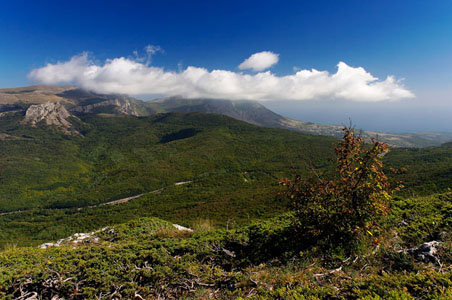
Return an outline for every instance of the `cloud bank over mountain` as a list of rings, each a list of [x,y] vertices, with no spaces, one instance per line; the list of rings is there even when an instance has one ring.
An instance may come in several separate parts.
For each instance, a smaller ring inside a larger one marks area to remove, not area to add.
[[[171,96],[177,95],[190,98],[199,97],[256,100],[305,100],[328,99],[341,99],[370,102],[389,100],[395,100],[414,97],[413,93],[403,86],[400,81],[389,75],[385,80],[378,79],[361,67],[352,67],[343,62],[338,63],[336,73],[331,74],[327,71],[312,70],[298,70],[294,74],[283,76],[276,75],[269,71],[262,71],[278,63],[279,56],[275,53],[264,51],[252,55],[239,65],[239,69],[248,69],[258,72],[251,74],[226,70],[208,70],[202,67],[188,66],[185,70],[175,71],[168,71],[161,67],[152,66],[149,59],[145,60],[123,57],[108,59],[102,64],[96,64],[87,53],[74,56],[68,61],[51,64],[33,70],[28,74],[31,80],[44,84],[74,84],[85,89],[100,93],[117,93],[133,95],[148,95]]]

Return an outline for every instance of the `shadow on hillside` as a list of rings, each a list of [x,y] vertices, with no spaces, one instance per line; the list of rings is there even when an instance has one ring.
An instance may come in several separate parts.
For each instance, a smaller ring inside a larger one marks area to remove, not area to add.
[[[194,128],[187,128],[163,136],[160,140],[159,143],[164,144],[172,141],[184,139],[192,137],[198,134],[198,133],[202,131]]]

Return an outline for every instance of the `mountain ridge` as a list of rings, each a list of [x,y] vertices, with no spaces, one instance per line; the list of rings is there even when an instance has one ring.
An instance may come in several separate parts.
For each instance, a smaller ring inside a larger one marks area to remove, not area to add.
[[[158,113],[173,112],[189,113],[194,112],[221,114],[255,125],[272,128],[288,129],[308,134],[330,136],[338,138],[342,136],[342,125],[323,125],[291,119],[280,115],[268,109],[263,105],[255,101],[243,100],[214,99],[200,98],[188,99],[180,97],[167,97],[149,101],[145,101],[124,95],[115,94],[109,95],[98,94],[80,89],[74,86],[38,86],[33,86],[17,88],[0,89],[0,118],[4,113],[24,111],[32,104],[42,104],[50,102],[61,103],[72,115],[89,114],[130,115],[137,117],[154,115]],[[360,130],[360,134],[368,141],[374,137],[393,147],[422,147],[437,146],[452,141],[452,133],[442,133],[438,132],[426,133],[391,133]]]

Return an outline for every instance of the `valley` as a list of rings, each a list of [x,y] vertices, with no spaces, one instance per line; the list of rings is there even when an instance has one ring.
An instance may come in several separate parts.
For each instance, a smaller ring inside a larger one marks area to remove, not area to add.
[[[452,147],[447,143],[434,148],[425,140],[392,139],[394,148],[382,158],[391,182],[403,181],[404,188],[394,194],[390,213],[371,236],[363,237],[362,243],[373,244],[371,253],[357,252],[352,260],[342,246],[334,245],[335,252],[325,252],[296,237],[301,233],[294,231],[292,205],[279,181],[298,175],[308,177],[312,170],[326,177],[334,175],[334,151],[342,128],[310,124],[306,127],[275,114],[259,104],[237,101],[169,98],[147,103],[124,96],[96,95],[69,87],[54,88],[31,87],[1,91],[0,144],[0,249],[0,295],[38,293],[49,298],[56,293],[75,299],[83,299],[100,295],[150,298],[193,297],[208,294],[217,299],[243,298],[260,299],[296,299],[302,295],[317,297],[364,297],[371,290],[383,295],[411,295],[410,288],[425,290],[426,286],[419,276],[431,276],[437,280],[449,280],[444,270],[449,270],[450,189],[452,180]],[[423,242],[438,240],[439,265],[406,256]],[[84,232],[94,233],[76,243],[66,238]],[[40,244],[53,243],[65,239],[57,248],[37,249]],[[437,283],[430,292],[438,296],[443,285]],[[171,224],[180,224],[194,231],[179,231]],[[392,281],[396,287],[381,290],[379,284],[386,285]],[[421,144],[422,148],[399,146]],[[419,270],[415,276],[405,270]],[[402,169],[393,175],[390,168]],[[382,272],[392,274],[388,277],[377,275]],[[372,133],[363,133],[366,140]],[[81,290],[73,295],[74,287]],[[331,282],[325,288],[324,280]]]
[[[295,173],[308,174],[311,165],[326,173],[331,172],[331,158],[336,142],[335,138],[304,134],[282,129],[263,128],[264,121],[269,122],[277,115],[265,110],[259,105],[255,105],[257,111],[247,110],[251,104],[238,102],[239,109],[230,102],[220,102],[215,106],[203,100],[192,100],[187,107],[184,99],[157,100],[150,116],[138,116],[125,114],[126,109],[115,105],[122,102],[116,98],[114,106],[100,105],[103,110],[98,111],[74,109],[76,103],[93,103],[92,94],[69,87],[53,88],[30,87],[2,93],[15,96],[1,98],[4,104],[18,107],[31,100],[31,95],[18,102],[17,95],[37,93],[35,105],[45,105],[44,97],[57,91],[66,98],[53,98],[68,106],[47,107],[38,114],[14,110],[0,118],[0,131],[11,137],[0,142],[0,151],[2,155],[0,195],[0,221],[3,229],[0,235],[0,244],[6,244],[13,235],[21,245],[37,244],[67,236],[75,232],[93,230],[99,227],[127,221],[133,216],[159,216],[176,223],[189,226],[201,219],[212,219],[214,224],[221,226],[231,222],[239,224],[264,217],[271,217],[288,209],[276,195],[280,189],[278,181]],[[392,180],[402,180],[406,187],[399,192],[399,196],[420,196],[447,191],[452,179],[452,148],[446,146],[431,148],[394,148],[385,158],[386,166],[407,169]],[[246,120],[259,126],[221,115],[222,113]],[[51,225],[45,232],[35,229]],[[187,183],[187,187],[179,187],[174,183]],[[105,207],[117,203],[118,207]],[[231,214],[221,213],[222,208]],[[277,125],[266,123],[271,128]]]

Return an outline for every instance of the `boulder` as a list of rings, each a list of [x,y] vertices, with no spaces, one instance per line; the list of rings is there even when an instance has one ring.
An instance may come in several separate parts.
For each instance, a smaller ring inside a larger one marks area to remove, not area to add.
[[[437,262],[438,258],[436,257],[437,251],[437,246],[441,243],[437,241],[429,241],[431,242],[426,242],[417,247],[405,250],[402,252],[407,253],[412,255],[417,259],[423,261]]]

